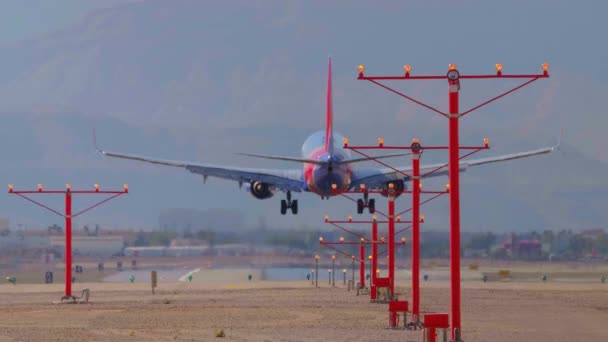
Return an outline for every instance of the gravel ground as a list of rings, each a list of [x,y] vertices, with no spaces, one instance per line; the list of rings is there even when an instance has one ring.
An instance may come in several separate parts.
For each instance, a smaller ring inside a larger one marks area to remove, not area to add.
[[[166,340],[193,341],[219,340],[215,336],[216,331],[223,328],[226,341],[423,341],[421,332],[387,329],[387,306],[383,304],[371,304],[368,296],[358,296],[339,285],[334,289],[323,283],[320,288],[313,288],[309,282],[251,282],[230,280],[224,283],[186,282],[161,283],[154,296],[146,283],[86,283],[74,284],[75,293],[85,287],[91,290],[91,303],[78,305],[56,304],[62,293],[63,285],[11,284],[0,285],[0,341],[162,341]],[[463,336],[466,341],[608,341],[608,284],[594,283],[490,282],[464,281],[462,307]],[[422,282],[422,310],[446,313],[449,301],[448,283],[443,281]],[[407,294],[409,289],[400,289]]]

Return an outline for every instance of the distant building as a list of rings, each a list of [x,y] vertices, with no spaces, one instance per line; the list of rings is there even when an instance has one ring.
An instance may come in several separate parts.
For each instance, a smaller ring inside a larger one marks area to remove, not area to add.
[[[0,231],[4,230],[8,230],[9,228],[9,224],[10,222],[8,218],[4,217],[0,217]]]
[[[6,230],[7,234],[0,234],[0,253],[14,253],[14,251],[39,250],[46,249],[50,247],[50,242],[48,236],[24,234],[25,233],[21,231],[17,232],[11,232]]]
[[[125,255],[129,257],[152,257],[171,256],[175,257],[190,256],[199,256],[204,255],[208,253],[210,249],[208,246],[179,246],[175,247],[153,246],[142,246],[140,247],[129,247],[125,248]]]
[[[246,244],[224,244],[222,245],[218,245],[213,247],[213,251],[215,255],[222,256],[240,256],[253,255],[255,251],[250,245]]]
[[[210,245],[209,241],[203,240],[183,239],[172,239],[170,242],[169,247],[173,247],[194,246],[210,246]]]
[[[74,255],[93,256],[103,256],[122,255],[125,247],[124,238],[120,236],[72,236],[72,249]],[[61,251],[65,250],[65,236],[50,236],[49,238],[52,247],[56,250]]]
[[[594,240],[598,240],[600,238],[604,235],[604,230],[600,228],[595,229],[584,230],[581,232],[581,236],[586,239]]]
[[[239,211],[224,209],[208,209],[204,210],[194,209],[177,209],[166,210],[160,213],[159,218],[159,226],[161,231],[176,232],[182,235],[186,232],[194,232],[202,230],[206,230],[215,231],[240,228],[243,224],[244,220],[243,214]]]
[[[518,239],[515,235],[512,235],[511,239],[509,239],[503,243],[503,248],[510,254],[512,258],[518,259],[529,260],[537,260],[541,259],[543,254],[542,251],[543,246],[541,241],[533,239],[523,240]]]

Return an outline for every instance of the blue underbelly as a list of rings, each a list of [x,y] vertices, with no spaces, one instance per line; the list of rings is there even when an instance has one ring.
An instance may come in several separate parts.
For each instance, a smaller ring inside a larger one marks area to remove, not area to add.
[[[348,186],[347,181],[348,183],[347,173],[345,169],[339,168],[334,168],[331,172],[326,168],[321,168],[314,170],[313,175],[314,182],[316,190],[319,195],[328,196],[332,195],[334,192],[331,185],[335,184],[338,190],[342,190]]]

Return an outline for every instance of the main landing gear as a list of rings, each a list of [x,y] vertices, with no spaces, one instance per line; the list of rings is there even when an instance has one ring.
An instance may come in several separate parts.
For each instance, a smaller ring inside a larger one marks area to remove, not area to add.
[[[365,193],[364,191],[363,199],[358,199],[357,202],[357,212],[358,214],[362,214],[364,210],[365,207],[367,207],[369,211],[370,215],[371,214],[375,213],[375,199],[369,199],[369,195],[367,191]]]
[[[298,201],[296,200],[292,200],[291,197],[291,192],[287,190],[286,199],[287,200],[281,200],[281,214],[284,215],[286,214],[288,209],[291,209],[292,214],[297,215],[298,211]]]

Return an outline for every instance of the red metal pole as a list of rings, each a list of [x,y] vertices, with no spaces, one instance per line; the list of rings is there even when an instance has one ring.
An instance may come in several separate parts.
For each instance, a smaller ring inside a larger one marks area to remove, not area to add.
[[[419,303],[420,299],[419,290],[419,286],[420,236],[420,168],[420,144],[416,139],[412,145],[412,169],[413,173],[412,192],[412,316],[414,323],[419,323],[420,315]]]
[[[372,260],[369,260],[369,263],[370,279],[369,283],[370,287],[370,297],[373,292],[372,289],[374,288],[372,280],[373,277],[372,272],[373,274],[372,268],[373,264]],[[372,297],[371,299],[373,299]]]
[[[452,341],[461,342],[461,337],[460,296],[461,292],[460,287],[460,220],[459,185],[459,95],[460,86],[459,80],[451,81],[450,79],[448,88],[449,94],[449,168],[450,190],[450,258],[451,280],[451,335]]]
[[[76,190],[72,191],[70,184],[66,184],[66,190],[43,190],[42,184],[39,184],[37,190],[15,191],[13,185],[9,184],[9,193],[18,195],[23,198],[60,216],[65,218],[65,293],[65,297],[72,297],[71,287],[72,283],[72,218],[90,210],[122,194],[128,194],[128,184],[123,185],[123,191],[99,191],[99,184],[95,184],[95,190]],[[112,194],[113,196],[95,204],[73,215],[72,212],[72,194]],[[64,214],[26,196],[26,194],[65,194],[65,212]]]
[[[390,294],[389,301],[394,297],[394,284],[395,262],[395,204],[395,200],[394,189],[389,189],[388,200],[388,266],[388,272],[389,282]]]
[[[376,272],[377,268],[378,252],[378,247],[377,243],[378,239],[378,225],[376,220],[372,224],[372,267],[371,277],[372,281],[372,285],[375,285],[377,276]],[[377,297],[376,291],[371,291],[371,299],[375,300]],[[370,288],[371,290],[371,285]]]
[[[436,342],[436,328],[432,327],[429,328],[428,327],[426,332],[428,337],[428,342]]]
[[[361,244],[360,247],[360,287],[363,288],[365,287],[365,274],[364,276],[365,268],[364,264],[365,252],[365,248],[363,244]]]
[[[65,195],[65,231],[66,229],[65,242],[65,296],[70,298],[72,291],[71,292],[72,265],[72,202],[71,193],[70,189],[67,189]]]

